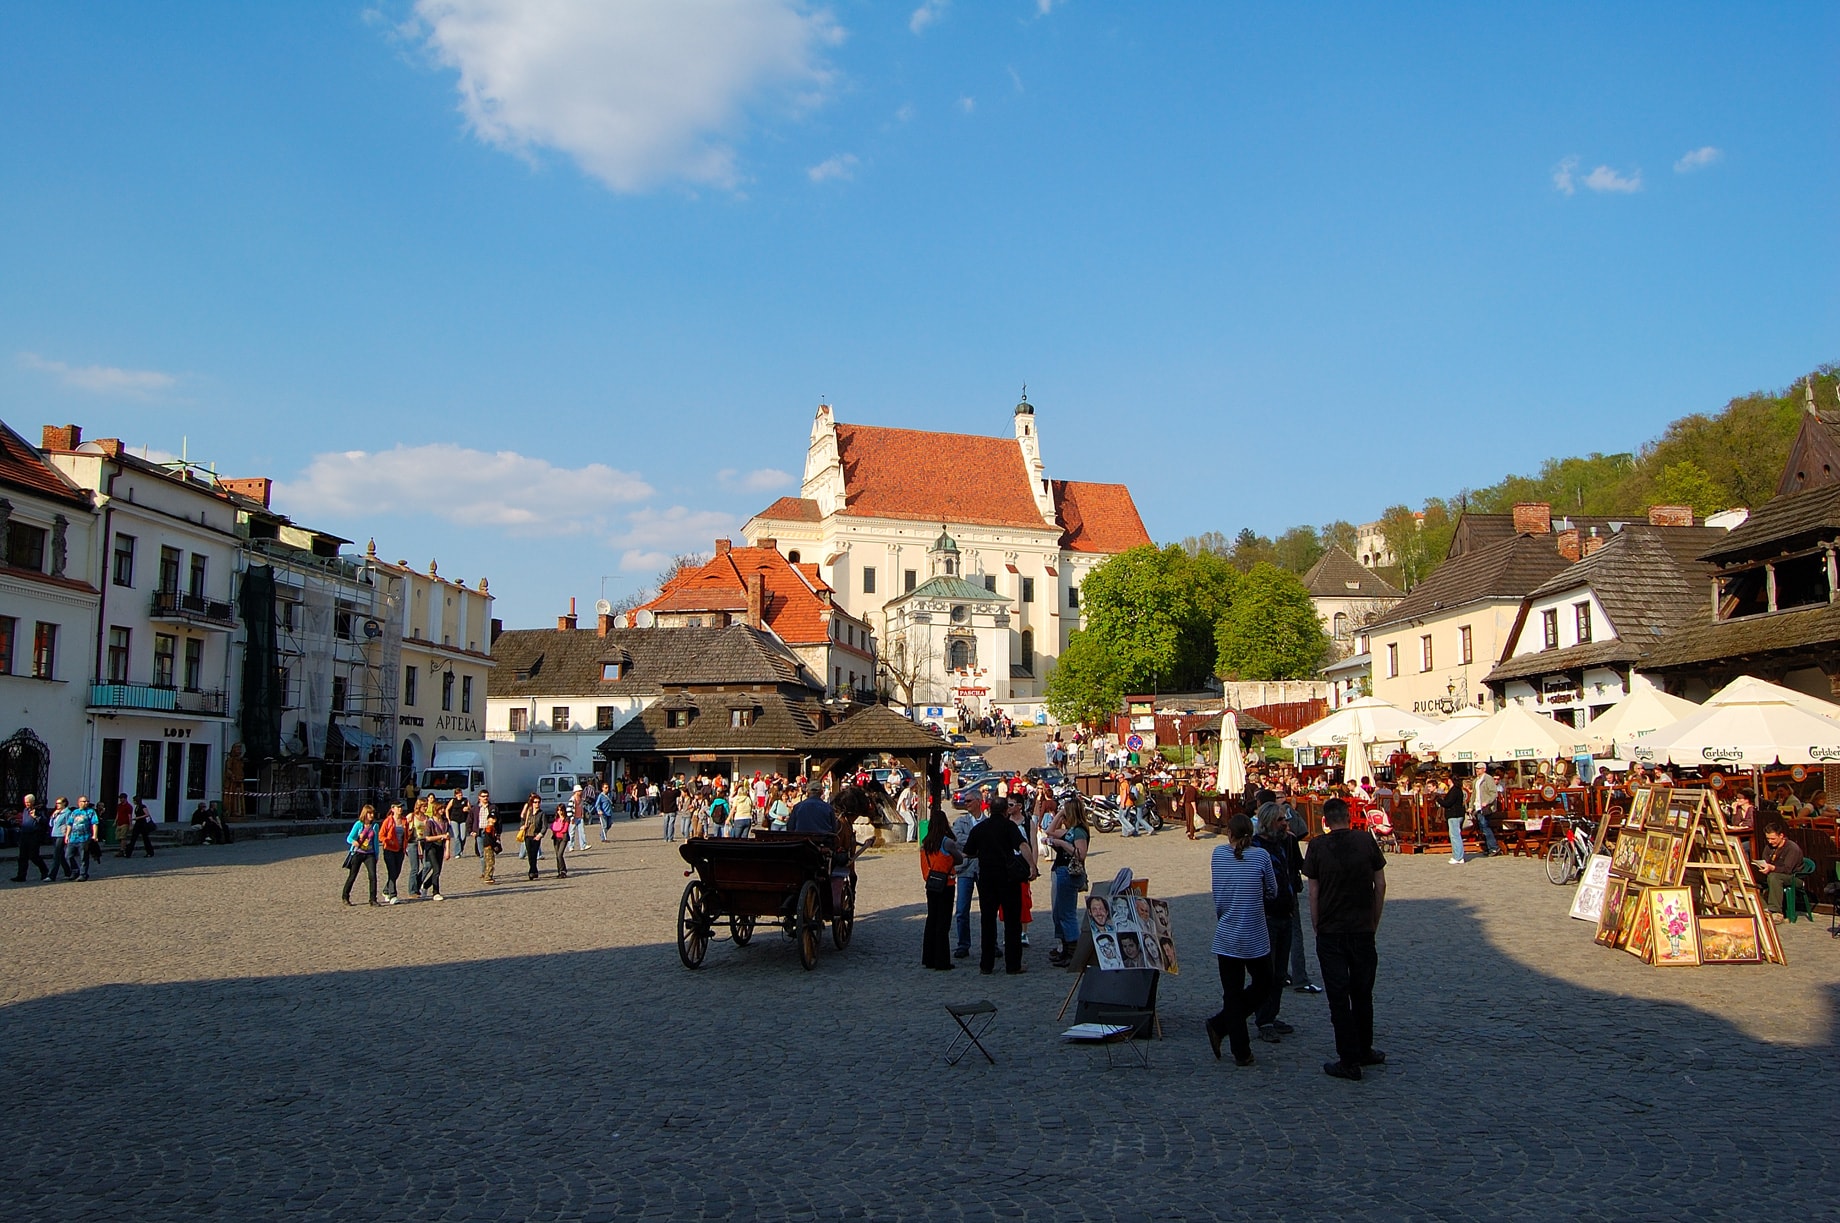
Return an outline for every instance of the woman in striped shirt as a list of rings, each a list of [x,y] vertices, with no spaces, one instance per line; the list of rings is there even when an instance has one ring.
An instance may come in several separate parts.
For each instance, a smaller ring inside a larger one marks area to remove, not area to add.
[[[1223,990],[1223,1008],[1205,1024],[1213,1055],[1219,1060],[1223,1037],[1229,1041],[1237,1066],[1253,1064],[1246,1018],[1255,1012],[1273,985],[1265,903],[1277,895],[1277,880],[1272,861],[1264,849],[1253,844],[1252,822],[1243,814],[1234,816],[1227,825],[1228,844],[1218,845],[1212,854],[1212,891],[1218,920],[1211,948],[1216,956]]]

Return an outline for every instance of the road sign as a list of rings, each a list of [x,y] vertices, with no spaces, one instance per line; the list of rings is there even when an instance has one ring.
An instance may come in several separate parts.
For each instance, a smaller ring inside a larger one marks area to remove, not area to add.
[[[1138,734],[1132,734],[1126,738],[1126,747],[1132,751],[1141,751],[1144,746],[1144,740],[1142,736]]]

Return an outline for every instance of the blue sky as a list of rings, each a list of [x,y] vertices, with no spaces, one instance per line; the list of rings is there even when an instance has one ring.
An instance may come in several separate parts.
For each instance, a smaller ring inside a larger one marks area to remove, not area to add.
[[[1053,475],[1129,482],[1154,537],[1374,517],[1387,505],[1488,483],[1554,454],[1632,448],[1678,417],[1840,358],[1836,5],[1105,5],[1088,0],[868,3],[429,0],[375,4],[8,4],[0,80],[0,417],[29,436],[52,420],[279,481],[284,511],[448,575],[489,576],[507,624],[542,623],[567,599],[626,594],[674,550],[707,546],[796,482],[814,405],[827,397],[843,420],[998,434],[1026,381]]]

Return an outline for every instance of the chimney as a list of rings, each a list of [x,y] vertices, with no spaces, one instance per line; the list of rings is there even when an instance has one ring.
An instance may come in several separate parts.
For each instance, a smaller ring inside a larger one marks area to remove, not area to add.
[[[1662,527],[1693,526],[1693,512],[1691,506],[1665,505],[1650,506],[1648,513],[1649,524]]]
[[[1518,503],[1513,506],[1513,524],[1516,534],[1547,534],[1551,532],[1551,511],[1549,503]]]
[[[757,571],[747,578],[747,624],[757,630],[763,628],[764,597],[764,576]]]
[[[490,641],[494,644],[504,631],[502,618],[493,617],[491,621],[490,626]]]
[[[715,555],[719,557],[729,554],[733,545],[729,539],[717,539],[715,542]]]
[[[1558,552],[1567,562],[1575,562],[1581,559],[1581,552],[1580,533],[1576,527],[1559,532],[1556,537],[1556,544]]]
[[[1598,535],[1594,526],[1590,535],[1582,540],[1581,555],[1587,557],[1592,555],[1607,542],[1605,538]]]
[[[81,443],[82,437],[81,428],[73,423],[60,426],[45,425],[42,430],[42,449],[46,451],[75,451]]]
[[[576,630],[578,626],[576,611],[576,599],[571,596],[569,613],[558,617],[558,630]]]
[[[120,439],[111,438],[97,439],[96,445],[109,459],[117,459],[121,456],[125,449]]]
[[[269,508],[272,489],[272,481],[266,477],[243,478],[221,478],[217,481],[220,487],[245,498],[259,502],[265,508]]]
[[[763,537],[756,542],[755,546],[759,548],[770,550],[777,550],[777,539],[774,537]]]
[[[604,638],[615,626],[615,616],[609,613],[597,615],[597,635]]]

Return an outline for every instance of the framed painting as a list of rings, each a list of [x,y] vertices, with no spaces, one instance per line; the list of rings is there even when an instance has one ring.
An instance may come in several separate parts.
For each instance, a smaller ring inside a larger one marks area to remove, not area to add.
[[[1622,922],[1625,894],[1630,885],[1623,879],[1612,876],[1608,882],[1601,907],[1595,939],[1598,944],[1613,948],[1617,946],[1624,928]]]
[[[1664,830],[1670,827],[1669,820],[1669,810],[1673,792],[1671,788],[1654,788],[1649,791],[1649,800],[1645,810],[1644,827],[1651,830]]]
[[[1650,947],[1652,912],[1647,900],[1648,889],[1633,889],[1626,897],[1626,910],[1633,909],[1627,922],[1628,936],[1624,944],[1624,949],[1639,959],[1647,960]]]
[[[1659,881],[1671,886],[1681,885],[1684,871],[1689,836],[1670,837],[1667,861],[1663,879]]]
[[[1633,877],[1640,864],[1645,834],[1624,830],[1618,836],[1612,852],[1612,868],[1615,873],[1626,878]]]
[[[1670,837],[1665,832],[1650,832],[1645,835],[1641,859],[1633,877],[1641,884],[1652,886],[1664,883],[1664,875],[1670,852]]]
[[[1643,828],[1650,792],[1646,789],[1639,789],[1630,794],[1630,799],[1623,823],[1624,828],[1635,829]]]
[[[1653,945],[1652,963],[1658,966],[1698,966],[1700,962],[1698,931],[1690,889],[1677,887],[1651,888],[1647,895],[1650,937]]]
[[[1575,919],[1598,923],[1600,919],[1610,875],[1611,859],[1608,855],[1594,855],[1576,891],[1569,916]]]
[[[1755,919],[1750,917],[1706,917],[1698,919],[1701,964],[1728,963],[1754,963],[1761,961],[1762,956]]]

